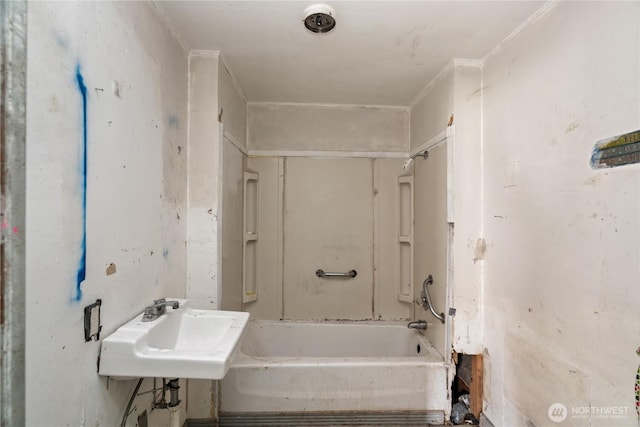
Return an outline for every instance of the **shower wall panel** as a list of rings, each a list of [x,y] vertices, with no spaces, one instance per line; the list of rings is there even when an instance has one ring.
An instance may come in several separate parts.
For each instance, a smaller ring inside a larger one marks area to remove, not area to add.
[[[372,191],[373,159],[348,159],[286,158],[285,162],[284,213],[284,317],[288,319],[371,319],[373,314],[373,196]],[[351,278],[341,278],[317,277],[315,272],[319,269],[329,272],[345,272],[356,270],[358,276]]]

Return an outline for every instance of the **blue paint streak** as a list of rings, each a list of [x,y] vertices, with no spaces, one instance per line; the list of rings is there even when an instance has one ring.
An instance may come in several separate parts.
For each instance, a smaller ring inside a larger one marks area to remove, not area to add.
[[[75,301],[80,301],[82,297],[81,283],[86,279],[86,219],[87,197],[87,88],[78,63],[76,70],[76,81],[82,100],[82,159],[81,170],[82,212],[82,231],[81,254],[77,274],[76,290]]]

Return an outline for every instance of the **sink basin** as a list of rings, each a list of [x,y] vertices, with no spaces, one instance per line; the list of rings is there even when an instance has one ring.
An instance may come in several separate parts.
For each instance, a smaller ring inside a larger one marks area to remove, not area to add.
[[[143,377],[212,379],[223,379],[240,345],[250,313],[226,311],[193,309],[189,305],[188,300],[170,299],[179,301],[180,305],[178,309],[167,308],[165,313],[155,320],[148,322],[142,322],[142,313],[105,338],[102,343],[99,368],[99,374],[117,379],[126,379]]]

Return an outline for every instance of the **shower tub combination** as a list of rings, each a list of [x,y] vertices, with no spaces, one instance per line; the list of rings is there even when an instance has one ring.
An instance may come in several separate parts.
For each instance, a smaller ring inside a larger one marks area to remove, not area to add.
[[[241,349],[226,376],[221,382],[221,414],[302,413],[419,414],[431,422],[440,423],[444,422],[444,408],[448,408],[447,395],[447,368],[442,357],[423,335],[407,327],[407,323],[389,322],[325,322],[319,323],[284,321],[258,321],[249,321]]]

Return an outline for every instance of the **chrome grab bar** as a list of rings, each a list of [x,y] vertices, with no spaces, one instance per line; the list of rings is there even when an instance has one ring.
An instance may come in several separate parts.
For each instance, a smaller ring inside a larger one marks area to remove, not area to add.
[[[358,275],[356,270],[351,270],[348,272],[326,272],[322,269],[319,269],[315,271],[315,275],[320,278],[340,277],[347,278],[354,278]]]
[[[425,311],[430,311],[432,315],[438,319],[444,324],[445,320],[444,313],[437,313],[433,306],[428,290],[428,285],[433,285],[433,278],[431,274],[423,281],[423,289],[421,293],[421,300],[422,300],[421,304]]]

